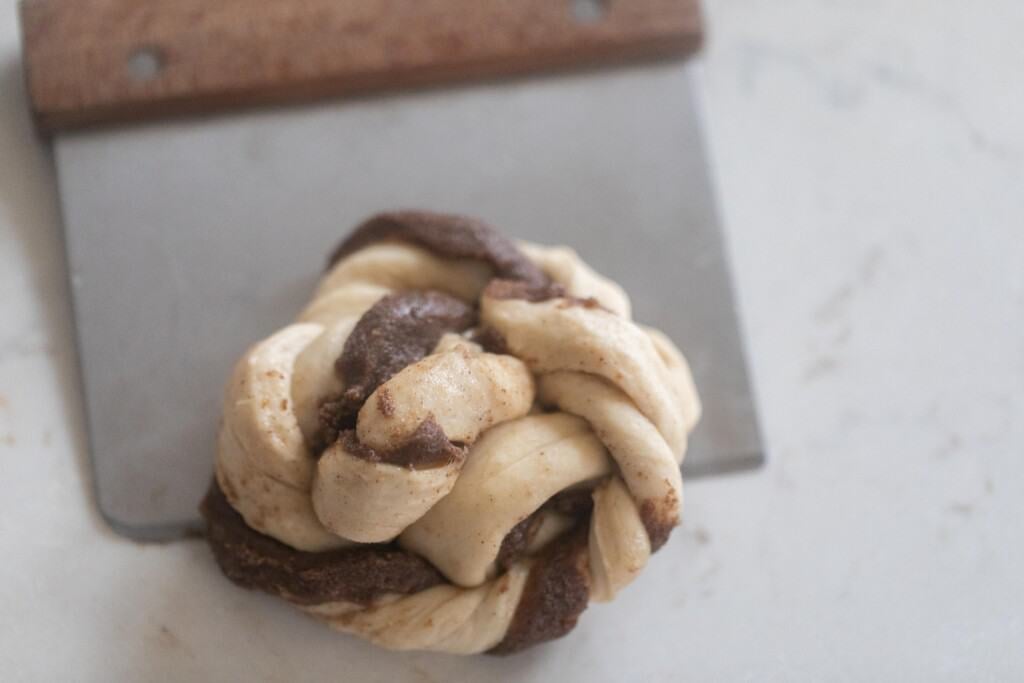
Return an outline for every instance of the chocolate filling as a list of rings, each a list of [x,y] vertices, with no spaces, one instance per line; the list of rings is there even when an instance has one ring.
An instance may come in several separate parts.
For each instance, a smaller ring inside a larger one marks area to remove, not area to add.
[[[371,462],[376,462],[420,470],[444,466],[464,459],[467,449],[451,442],[432,416],[423,421],[408,439],[398,448],[388,451],[378,451],[360,442],[354,430],[343,431],[338,439],[347,453]]]
[[[336,601],[346,601],[366,605],[386,593],[412,594],[446,582],[441,574],[426,560],[391,545],[368,545],[317,553],[299,551],[248,527],[242,517],[230,504],[215,479],[200,507],[207,524],[207,538],[219,567],[231,581],[244,588],[261,590],[301,605],[313,605]]]
[[[553,283],[538,283],[505,279],[495,279],[488,284],[484,291],[484,295],[491,298],[500,300],[511,299],[522,299],[533,303],[546,301],[553,298],[565,296],[565,290],[561,285]]]
[[[559,492],[544,505],[564,515],[581,520],[588,518],[593,508],[592,488],[574,488]]]
[[[646,500],[640,507],[639,512],[641,520],[648,534],[651,546],[651,551],[655,552],[666,543],[673,529],[678,523],[678,499],[672,501],[673,505],[668,505],[663,501]]]
[[[462,332],[476,323],[476,313],[472,308],[456,298],[434,291],[409,291],[386,296],[364,313],[350,334],[335,365],[335,370],[346,388],[342,396],[343,401],[357,410],[374,390],[404,368],[430,354],[445,332]]]
[[[519,604],[504,638],[488,653],[497,654],[509,654],[521,651],[535,644],[560,637],[572,630],[589,600],[589,575],[587,569],[587,526],[581,526],[577,531],[549,546],[536,560],[531,569]]]
[[[420,211],[402,211],[381,214],[371,218],[355,229],[334,252],[329,261],[330,265],[368,245],[389,240],[404,241],[426,249],[441,257],[479,260],[493,267],[495,277],[526,282],[538,286],[550,285],[550,279],[509,240],[485,223],[469,217]]]
[[[545,511],[552,510],[568,517],[574,518],[577,526],[586,525],[593,509],[592,490],[583,488],[563,491],[556,494],[530,515],[513,527],[502,541],[496,560],[498,567],[505,571],[526,554],[526,550],[538,531]]]
[[[521,521],[511,529],[503,540],[496,558],[496,564],[503,571],[507,571],[518,559],[524,555],[527,547],[537,532],[542,518],[538,513],[534,513]]]
[[[233,582],[244,588],[264,591],[305,607],[341,600],[367,606],[384,594],[410,595],[446,582],[442,575],[427,561],[392,544],[361,546],[317,553],[296,550],[248,527],[214,480],[200,508],[207,523],[207,538],[221,571]],[[562,636],[574,627],[589,598],[589,580],[587,572],[587,524],[580,524],[576,530],[550,544],[537,558],[532,566],[520,601],[504,639],[489,652],[500,655],[517,652],[534,644]],[[506,540],[503,546],[528,542],[532,517],[517,526],[521,540]]]
[[[448,463],[462,456],[462,450],[450,444],[439,426],[431,419],[421,425],[406,444],[392,452],[379,452],[358,443],[354,433],[358,412],[371,394],[380,388],[377,394],[378,408],[386,417],[394,413],[392,397],[381,385],[405,368],[430,354],[445,333],[465,331],[476,323],[476,311],[461,301],[444,293],[409,291],[385,296],[362,315],[346,341],[342,354],[335,363],[335,370],[346,388],[340,395],[328,398],[321,404],[319,413],[320,431],[314,441],[313,450],[318,455],[346,433],[346,450],[368,460],[412,467],[432,467]]]
[[[312,452],[318,458],[322,456],[325,450],[339,438],[342,433],[355,429],[356,425],[359,406],[352,407],[339,398],[329,398],[322,403],[318,411],[319,429],[311,445]]]
[[[501,333],[492,327],[484,326],[474,331],[471,337],[471,341],[481,346],[485,352],[504,355],[509,353],[507,342]]]
[[[500,300],[513,299],[521,299],[533,303],[543,302],[556,298],[561,299],[557,307],[563,309],[573,307],[578,307],[608,311],[598,300],[592,297],[585,298],[569,296],[562,285],[554,283],[543,286],[536,286],[529,283],[517,281],[496,279],[491,281],[484,290],[484,295],[491,298]]]

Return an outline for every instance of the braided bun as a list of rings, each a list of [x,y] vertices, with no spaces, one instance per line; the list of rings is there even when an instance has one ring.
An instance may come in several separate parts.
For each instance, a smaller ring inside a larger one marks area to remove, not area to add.
[[[240,585],[277,594],[331,625],[385,647],[462,653],[513,652],[569,632],[590,600],[607,601],[634,579],[678,523],[683,487],[678,468],[701,409],[685,359],[665,336],[631,321],[628,297],[617,285],[592,271],[569,249],[514,244],[475,219],[420,212],[377,215],[359,227],[339,246],[312,301],[295,322],[252,347],[238,362],[225,391],[214,482],[202,506],[214,555],[226,575]]]

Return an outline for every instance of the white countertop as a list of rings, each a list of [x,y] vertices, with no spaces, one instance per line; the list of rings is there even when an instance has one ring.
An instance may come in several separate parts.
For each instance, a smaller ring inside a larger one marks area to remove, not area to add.
[[[20,78],[14,0],[0,2],[0,505],[0,657],[4,680],[330,680],[369,681],[515,680],[1000,681],[1024,679],[1024,196],[1024,6],[1016,0],[958,3],[923,0],[708,0],[712,36],[701,78],[711,148],[730,241],[771,463],[764,470],[689,484],[684,525],[633,586],[611,605],[591,607],[569,638],[512,658],[390,654],[333,633],[271,598],[235,589],[219,575],[203,543],[138,546],[106,530],[91,505],[53,181],[47,157],[28,124]]]

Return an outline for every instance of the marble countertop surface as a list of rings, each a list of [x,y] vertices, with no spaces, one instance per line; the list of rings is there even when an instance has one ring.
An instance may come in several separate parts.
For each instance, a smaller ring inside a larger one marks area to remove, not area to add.
[[[269,598],[233,588],[220,576],[201,542],[140,546],[110,533],[91,505],[53,175],[45,148],[32,133],[23,101],[14,0],[0,1],[0,500],[0,656],[4,680],[336,680],[356,681],[533,680],[644,681],[1003,681],[1024,679],[1024,146],[1024,5],[1014,0],[962,3],[911,0],[707,0],[711,37],[698,77],[771,462],[760,471],[694,482],[688,487],[684,525],[636,583],[613,604],[592,607],[567,639],[511,659],[386,653],[334,633]]]

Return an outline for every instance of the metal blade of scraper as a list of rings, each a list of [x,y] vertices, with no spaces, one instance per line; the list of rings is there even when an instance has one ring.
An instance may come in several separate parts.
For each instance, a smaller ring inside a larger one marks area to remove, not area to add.
[[[242,350],[291,320],[307,300],[329,252],[351,227],[374,212],[401,206],[476,214],[515,238],[572,246],[596,269],[620,282],[632,296],[636,319],[666,331],[689,356],[704,403],[704,417],[690,444],[684,471],[694,476],[757,465],[762,453],[725,253],[707,170],[688,66],[674,62],[188,121],[59,135],[56,152],[96,484],[101,510],[116,528],[137,537],[176,534],[196,520],[196,505],[210,478],[222,386]]]

